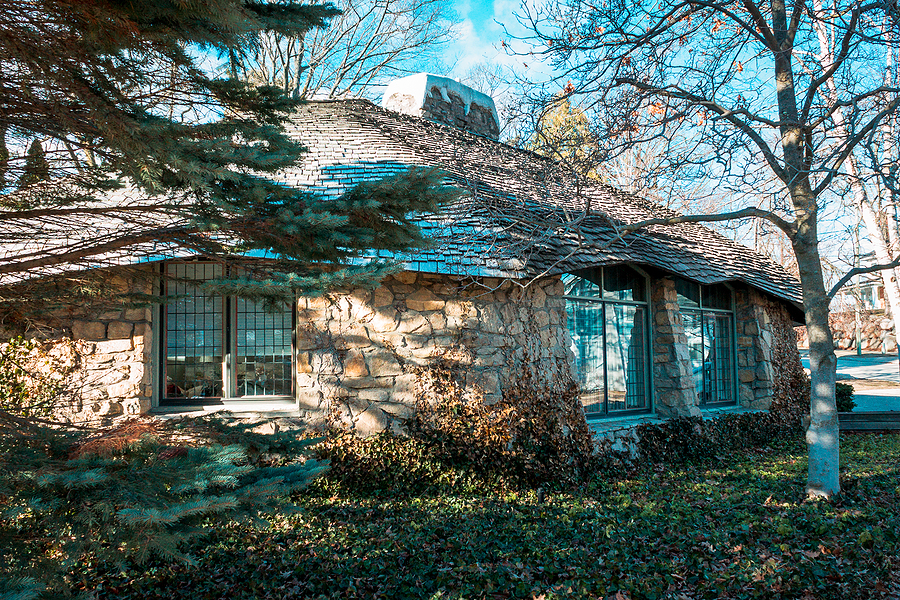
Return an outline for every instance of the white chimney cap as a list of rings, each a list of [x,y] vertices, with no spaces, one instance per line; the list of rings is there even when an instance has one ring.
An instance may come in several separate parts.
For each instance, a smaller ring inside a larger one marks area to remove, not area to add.
[[[450,92],[459,97],[465,105],[465,111],[467,116],[473,104],[477,105],[490,112],[498,126],[500,121],[493,99],[487,95],[450,78],[427,73],[419,73],[389,82],[382,98],[382,107],[399,112],[415,116],[424,116],[423,110],[427,96],[433,88],[438,87],[443,101],[451,102]]]

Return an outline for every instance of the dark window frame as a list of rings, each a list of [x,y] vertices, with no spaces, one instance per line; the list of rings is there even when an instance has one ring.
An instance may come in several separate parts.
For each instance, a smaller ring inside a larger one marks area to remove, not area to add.
[[[703,379],[703,394],[698,389],[698,408],[705,409],[732,406],[737,406],[739,399],[739,386],[737,374],[737,343],[735,296],[733,288],[725,283],[709,285],[704,285],[682,278],[676,278],[676,282],[696,287],[698,292],[698,306],[686,306],[681,302],[682,297],[679,293],[678,302],[679,310],[683,316],[687,314],[698,317],[701,340],[701,348],[705,349],[707,345],[706,332],[706,323],[707,317],[729,317],[729,323],[728,330],[730,342],[728,349],[730,353],[730,374],[729,399],[712,401],[705,400],[704,396],[708,394],[710,383],[716,382],[715,378],[711,381],[707,382],[707,369],[705,364],[700,368]],[[728,309],[710,307],[706,306],[707,291],[711,291],[718,286],[727,289],[730,296],[730,305]],[[712,369],[718,371],[718,364],[714,363]],[[716,363],[721,356],[716,351]]]
[[[297,309],[296,302],[291,302],[290,345],[290,379],[291,391],[289,395],[251,395],[239,396],[235,395],[237,384],[237,372],[235,368],[235,357],[238,346],[237,307],[237,296],[223,296],[222,301],[221,317],[222,361],[222,396],[187,397],[167,396],[168,346],[168,322],[170,318],[167,302],[160,303],[157,312],[158,320],[159,342],[157,347],[159,364],[157,382],[159,392],[158,397],[160,406],[178,406],[193,405],[202,406],[280,400],[294,400],[297,392],[297,381],[296,372],[297,358],[296,343]],[[169,277],[166,272],[169,265],[180,264],[208,265],[217,263],[199,260],[179,260],[160,263],[159,294],[163,297],[168,296],[168,285]]]
[[[632,415],[653,413],[653,385],[650,355],[651,351],[650,286],[650,278],[647,274],[631,265],[623,264],[581,270],[566,274],[596,283],[599,288],[599,296],[581,296],[564,294],[563,298],[567,303],[571,301],[597,304],[601,306],[601,314],[600,318],[601,328],[603,364],[603,395],[602,410],[597,412],[585,412],[586,417],[590,419],[626,417]],[[643,311],[642,362],[642,375],[643,395],[647,407],[609,410],[609,365],[608,354],[609,338],[607,329],[609,320],[607,312],[610,306],[633,306]],[[643,300],[623,300],[609,297],[605,288],[605,269],[620,267],[627,267],[636,273],[643,282]],[[599,283],[588,276],[600,272]]]

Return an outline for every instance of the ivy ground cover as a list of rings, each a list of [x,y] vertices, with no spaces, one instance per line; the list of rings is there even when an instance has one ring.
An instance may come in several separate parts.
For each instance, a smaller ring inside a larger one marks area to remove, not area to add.
[[[842,437],[844,496],[831,502],[805,500],[802,493],[806,472],[805,446],[800,439],[703,465],[647,468],[628,474],[601,474],[579,489],[539,496],[533,491],[447,491],[430,495],[377,494],[337,489],[326,481],[298,500],[302,511],[262,530],[236,523],[220,529],[195,550],[196,566],[157,562],[126,573],[107,572],[86,566],[83,577],[100,597],[185,599],[222,598],[608,598],[620,599],[769,598],[829,599],[900,598],[900,435],[855,435]]]

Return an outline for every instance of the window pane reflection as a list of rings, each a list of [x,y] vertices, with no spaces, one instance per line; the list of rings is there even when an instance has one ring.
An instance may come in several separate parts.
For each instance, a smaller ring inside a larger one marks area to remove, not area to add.
[[[597,268],[595,269],[586,269],[578,272],[578,274],[566,274],[562,276],[563,283],[565,287],[565,295],[568,296],[592,298],[601,298],[601,269]]]
[[[164,397],[170,399],[212,399],[225,397],[268,396],[290,396],[292,392],[292,306],[287,304],[274,311],[268,311],[253,301],[204,295],[199,288],[202,282],[223,277],[222,265],[210,263],[173,263],[166,265],[167,295],[175,297],[166,306],[166,345]],[[228,365],[227,372],[223,372],[223,363]]]
[[[645,387],[645,312],[643,308],[629,305],[610,304],[606,306],[607,317],[606,340],[608,411],[647,408],[647,397]]]
[[[647,307],[628,302],[646,302],[646,279],[631,267],[623,265],[579,271],[563,277],[566,288],[568,325],[572,338],[572,350],[575,357],[575,371],[580,386],[582,403],[586,414],[604,414],[620,411],[649,409],[647,330]]]
[[[645,295],[646,282],[644,278],[633,269],[625,265],[606,267],[603,272],[604,292],[604,297],[612,300],[642,302],[646,300]]]
[[[291,395],[291,342],[292,312],[290,306],[285,306],[274,312],[264,310],[258,303],[244,299],[237,299],[237,347],[235,368],[236,380],[235,396],[284,395]]]
[[[684,328],[687,339],[694,383],[698,394],[700,404],[734,402],[734,397],[733,318],[731,314],[689,312],[685,311],[683,315]]]
[[[711,403],[733,401],[734,378],[732,330],[732,315],[704,315],[708,321],[707,327],[710,333],[710,346],[712,355],[707,390],[706,401]]]
[[[223,302],[221,297],[208,297],[201,293],[197,284],[190,280],[201,282],[221,276],[221,266],[213,264],[172,264],[167,266],[167,274],[173,278],[168,285],[169,295],[182,296],[166,305],[167,318],[166,371],[165,396],[175,398],[191,398],[218,397],[222,396],[223,330]]]
[[[572,340],[572,350],[575,356],[575,370],[582,393],[581,397],[585,412],[589,414],[602,412],[604,399],[603,329],[602,304],[589,302],[568,301],[567,306],[568,319]]]
[[[699,313],[684,312],[682,315],[684,330],[687,340],[688,351],[694,384],[700,398],[704,397],[703,386],[704,388],[704,345],[703,332],[701,326],[701,318]]]

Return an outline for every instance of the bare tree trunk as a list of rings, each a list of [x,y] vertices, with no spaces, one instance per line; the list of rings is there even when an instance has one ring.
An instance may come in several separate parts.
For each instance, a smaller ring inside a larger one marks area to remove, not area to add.
[[[810,422],[806,433],[809,455],[807,493],[811,496],[829,497],[840,492],[839,473],[839,430],[835,398],[836,360],[832,332],[828,323],[829,303],[821,268],[821,262],[815,232],[815,215],[798,221],[798,232],[792,241],[803,289],[806,323],[809,340],[809,353],[811,377],[810,404]],[[810,228],[814,231],[811,235],[807,232]]]
[[[865,225],[868,238],[873,247],[877,264],[887,264],[891,262],[896,252],[900,251],[897,245],[896,211],[889,206],[887,214],[881,215],[886,221],[884,229],[879,221],[879,209],[885,206],[876,206],[876,199],[867,194],[859,162],[854,154],[849,154],[847,164],[855,204]],[[813,23],[819,43],[818,61],[824,70],[835,61],[834,46],[836,42],[833,23],[820,20]],[[895,269],[884,269],[880,274],[894,323],[894,332],[900,332],[900,286]],[[844,140],[849,140],[850,136],[842,106],[838,106],[832,116],[834,128]],[[831,102],[837,103],[839,92],[835,79],[828,79],[820,93],[827,96]],[[890,52],[888,52],[885,84],[890,84],[891,60]],[[821,0],[813,0],[816,11],[822,11]],[[891,120],[886,118],[885,124]]]
[[[817,215],[817,199],[810,183],[811,132],[800,123],[792,61],[792,37],[789,33],[788,17],[784,0],[773,0],[771,5],[773,29],[776,45],[773,49],[775,68],[775,78],[784,166],[781,177],[789,191],[797,218],[791,241],[797,261],[803,291],[806,322],[808,332],[811,377],[810,422],[806,433],[809,455],[807,493],[813,497],[830,497],[840,492],[839,475],[839,435],[835,394],[836,364],[832,334],[828,319],[830,302],[824,283],[821,259],[818,248]]]
[[[885,239],[879,221],[878,216],[861,183],[854,172],[854,179],[852,186],[855,198],[868,234],[868,238],[873,247],[877,264],[889,264],[894,258],[889,246],[889,241]],[[880,273],[894,323],[894,332],[900,332],[900,287],[897,280],[895,269],[882,269]],[[886,214],[885,218],[888,231],[893,226],[891,214]],[[855,172],[855,161],[850,161],[850,170]]]

